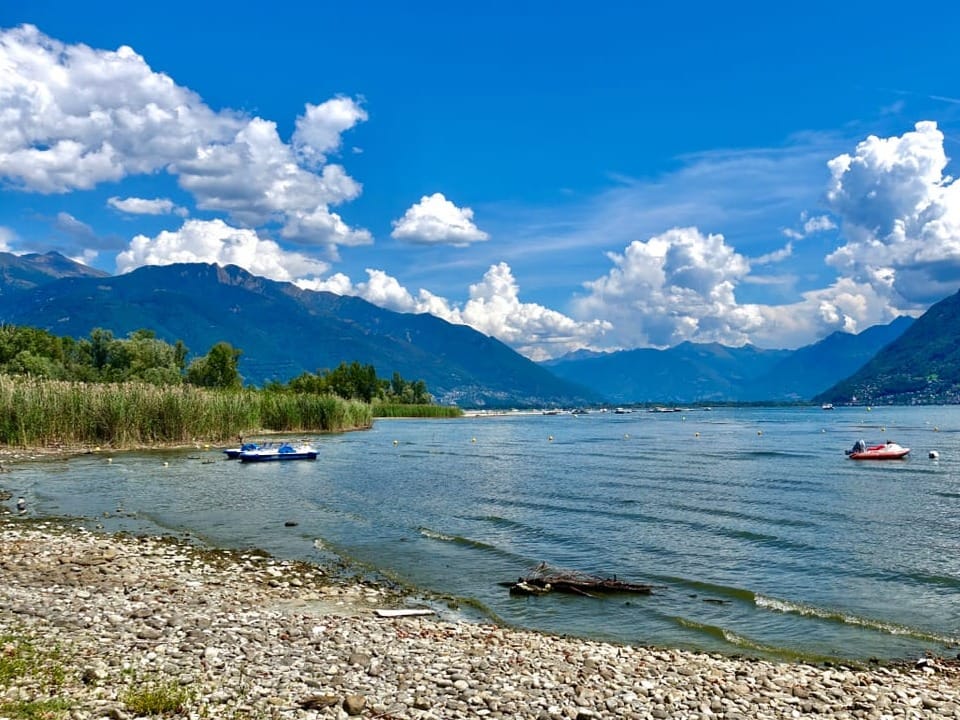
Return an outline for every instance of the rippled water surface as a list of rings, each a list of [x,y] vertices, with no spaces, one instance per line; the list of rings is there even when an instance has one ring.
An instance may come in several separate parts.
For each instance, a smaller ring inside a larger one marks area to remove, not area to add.
[[[668,413],[523,415],[442,420],[379,420],[371,431],[316,438],[321,458],[314,462],[247,464],[226,460],[217,448],[161,453],[100,454],[21,466],[3,478],[5,487],[26,497],[32,514],[85,516],[114,529],[185,532],[222,547],[260,547],[278,556],[321,561],[334,552],[423,589],[451,596],[465,616],[487,615],[515,625],[610,640],[754,654],[882,658],[912,657],[925,651],[955,655],[960,637],[960,408],[837,408],[722,408]],[[652,595],[513,597],[500,583],[517,579],[543,560],[553,566],[657,585]],[[861,436],[869,444],[890,438],[914,450],[906,461],[862,462],[848,460],[842,452]]]

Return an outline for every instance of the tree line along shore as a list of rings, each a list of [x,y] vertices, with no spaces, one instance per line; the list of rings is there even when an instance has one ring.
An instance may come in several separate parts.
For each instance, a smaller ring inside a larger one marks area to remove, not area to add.
[[[436,405],[423,381],[408,381],[395,372],[389,380],[378,377],[373,366],[344,362],[332,370],[304,373],[286,383],[275,381],[261,388],[243,386],[238,364],[242,352],[226,343],[216,343],[207,354],[187,362],[188,352],[181,342],[170,345],[147,330],[139,330],[124,338],[115,338],[109,331],[97,329],[84,339],[55,336],[39,329],[2,325],[0,329],[0,445],[25,448],[75,448],[105,445],[117,449],[147,446],[229,441],[259,433],[320,433],[370,428],[375,417],[454,417],[462,414],[459,408]]]
[[[113,383],[89,383],[44,380],[0,375],[0,445],[24,448],[74,448],[105,445],[116,449],[161,445],[183,445],[199,442],[224,442],[262,432],[285,433],[322,433],[371,428],[374,417],[448,417],[460,415],[460,409],[430,406],[376,404],[329,394],[248,389],[225,391],[189,386],[157,386],[139,382]]]

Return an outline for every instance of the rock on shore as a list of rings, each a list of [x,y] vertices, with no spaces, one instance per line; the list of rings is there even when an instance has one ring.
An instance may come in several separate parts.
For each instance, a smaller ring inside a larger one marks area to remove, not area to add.
[[[397,601],[375,587],[334,583],[318,568],[247,554],[211,552],[165,539],[99,535],[55,525],[36,525],[9,520],[0,525],[0,719],[29,703],[48,703],[51,718],[131,718],[140,716],[134,698],[153,688],[160,699],[182,698],[174,717],[251,719],[258,718],[658,718],[863,718],[872,720],[960,718],[960,673],[955,665],[931,660],[914,667],[874,667],[869,670],[737,659],[716,655],[580,641],[486,625],[444,622],[432,617],[377,617],[371,610]],[[17,667],[28,667],[31,657],[42,671],[17,673]]]

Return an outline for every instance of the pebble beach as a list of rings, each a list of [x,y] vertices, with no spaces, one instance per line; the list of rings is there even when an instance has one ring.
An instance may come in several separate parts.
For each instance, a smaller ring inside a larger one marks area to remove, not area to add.
[[[214,551],[169,538],[98,534],[59,523],[28,521],[10,515],[1,520],[0,568],[0,718],[31,717],[85,719],[160,716],[190,718],[622,718],[891,718],[960,718],[960,670],[955,659],[922,658],[910,663],[856,667],[809,665],[572,639],[484,624],[446,621],[431,615],[381,617],[376,610],[401,608],[409,601],[388,589],[335,578],[316,566],[273,559],[262,554]],[[24,708],[46,708],[47,714],[25,714]]]

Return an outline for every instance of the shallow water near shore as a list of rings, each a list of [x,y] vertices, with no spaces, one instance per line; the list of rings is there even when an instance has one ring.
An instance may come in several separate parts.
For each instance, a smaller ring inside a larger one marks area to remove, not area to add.
[[[612,641],[790,658],[901,659],[929,652],[954,657],[960,640],[960,408],[720,408],[669,413],[514,415],[443,420],[379,420],[371,431],[314,437],[321,454],[317,461],[243,464],[225,459],[219,448],[92,455],[19,464],[0,479],[3,487],[26,498],[30,516],[83,516],[109,530],[187,533],[219,547],[263,549],[278,557],[322,562],[338,554],[418,588],[456,599],[465,618],[491,617],[521,627]],[[658,586],[651,595],[514,597],[501,584],[525,574],[538,563]],[[858,437],[870,444],[892,439],[913,450],[905,461],[856,462],[842,454]]]

